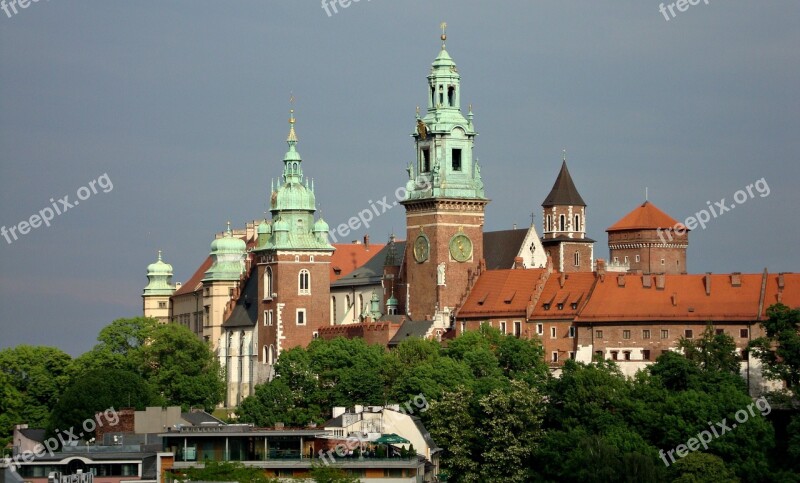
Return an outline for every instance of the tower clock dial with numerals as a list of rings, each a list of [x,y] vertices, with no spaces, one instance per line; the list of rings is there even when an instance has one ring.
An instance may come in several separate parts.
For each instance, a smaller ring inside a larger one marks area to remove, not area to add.
[[[419,263],[422,263],[428,260],[430,252],[430,244],[428,238],[424,235],[420,234],[416,239],[413,246],[413,252],[415,260]]]
[[[452,238],[449,245],[450,253],[453,259],[459,262],[466,262],[472,257],[473,245],[471,239],[466,235],[462,233],[459,233]]]

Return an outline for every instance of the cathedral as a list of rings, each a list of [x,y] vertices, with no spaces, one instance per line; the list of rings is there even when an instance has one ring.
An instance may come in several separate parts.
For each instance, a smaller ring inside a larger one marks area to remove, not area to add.
[[[172,267],[161,258],[147,268],[148,283],[142,295],[144,314],[165,323],[181,323],[211,345],[226,371],[226,407],[234,407],[272,376],[275,362],[284,350],[306,345],[316,338],[357,337],[391,348],[411,336],[443,340],[487,324],[515,337],[539,338],[554,372],[567,358],[587,362],[600,358],[618,361],[624,373],[632,375],[664,351],[675,350],[680,339],[699,337],[708,323],[734,337],[751,390],[757,392],[765,389],[756,362],[746,351],[748,341],[762,334],[758,323],[775,302],[800,307],[800,274],[688,274],[686,260],[689,233],[678,222],[647,200],[607,229],[609,259],[595,259],[594,240],[587,237],[587,206],[572,178],[564,154],[552,188],[541,204],[541,237],[533,224],[526,229],[485,232],[485,208],[490,201],[473,151],[477,133],[471,108],[462,109],[461,74],[446,48],[444,33],[441,47],[432,64],[423,93],[427,107],[417,111],[413,126],[414,151],[406,168],[406,197],[400,202],[406,213],[405,241],[391,237],[386,244],[371,244],[368,238],[348,244],[330,244],[328,224],[318,216],[313,184],[304,174],[292,110],[281,178],[271,188],[268,202],[271,218],[246,223],[244,229],[227,229],[213,238],[209,256],[185,284],[172,284]]]

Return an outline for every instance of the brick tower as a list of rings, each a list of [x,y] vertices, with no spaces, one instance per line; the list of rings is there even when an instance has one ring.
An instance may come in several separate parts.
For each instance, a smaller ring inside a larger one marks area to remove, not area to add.
[[[586,205],[575,186],[566,164],[566,154],[564,154],[561,169],[551,191],[542,204],[543,210],[543,229],[542,244],[545,251],[552,260],[554,268],[560,272],[588,272],[593,270],[593,245],[594,241],[586,236]]]
[[[687,273],[686,260],[686,251],[688,247],[688,229],[648,201],[645,202],[607,229],[610,257],[609,264],[633,271],[641,270],[644,274],[678,274]]]
[[[431,318],[437,328],[450,327],[450,316],[465,297],[483,259],[483,234],[485,205],[490,201],[485,196],[479,166],[473,156],[474,139],[477,134],[473,125],[473,115],[470,108],[466,119],[460,109],[460,75],[455,63],[445,49],[446,34],[442,33],[442,50],[434,61],[428,78],[427,111],[423,118],[417,109],[416,129],[413,135],[417,161],[408,165],[409,179],[403,204],[406,209],[407,238],[405,259],[407,290],[406,314],[416,320]]]

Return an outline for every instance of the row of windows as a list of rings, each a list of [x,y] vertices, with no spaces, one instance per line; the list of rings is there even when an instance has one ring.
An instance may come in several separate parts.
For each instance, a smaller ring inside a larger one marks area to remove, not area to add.
[[[301,269],[298,274],[298,295],[311,295],[310,271],[306,269]],[[276,295],[273,291],[273,275],[271,267],[266,267],[264,274],[263,284],[264,292],[264,300],[270,300]]]
[[[296,314],[295,321],[296,325],[306,325],[307,320],[305,307],[296,309]],[[274,314],[273,310],[265,310],[263,319],[264,323],[264,326],[272,326],[274,323]]]
[[[430,148],[425,147],[421,149],[421,153],[419,161],[419,173],[428,173],[431,169],[431,165]],[[458,148],[451,149],[451,170],[458,172],[462,171],[462,149]]]
[[[687,339],[694,339],[694,333],[693,329],[684,329],[683,337]],[[749,329],[743,328],[739,330],[739,338],[749,338]],[[651,329],[642,329],[642,339],[651,339]],[[660,329],[660,333],[661,339],[669,339],[669,329]],[[622,338],[626,340],[631,339],[631,330],[626,329],[622,331]],[[595,330],[595,338],[602,339],[604,334],[603,330]],[[725,333],[724,329],[715,329],[716,334],[723,334]]]
[[[554,350],[551,354],[551,362],[555,363],[559,362],[559,352]],[[575,358],[575,352],[573,351],[569,351],[568,354],[569,359],[574,360]]]
[[[570,231],[569,226],[567,222],[567,216],[563,214],[558,216],[558,231]],[[571,230],[572,231],[579,232],[581,231],[581,215],[577,214],[573,218],[573,224]],[[553,215],[546,215],[546,222],[545,231],[550,232],[554,231],[553,228]]]
[[[638,263],[641,261],[640,255],[636,254],[638,255],[635,255],[635,262]],[[619,257],[614,257],[613,260],[615,264],[619,264]],[[628,256],[624,256],[624,262],[625,264],[629,263],[629,258]],[[663,258],[659,261],[662,266],[666,265],[666,261]],[[680,268],[680,261],[676,259],[676,266]]]

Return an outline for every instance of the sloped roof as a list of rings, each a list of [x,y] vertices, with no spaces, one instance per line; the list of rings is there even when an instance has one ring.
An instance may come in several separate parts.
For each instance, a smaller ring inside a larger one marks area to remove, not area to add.
[[[247,279],[234,308],[229,316],[222,326],[226,328],[241,327],[252,327],[256,325],[258,321],[258,308],[259,304],[258,295],[258,284],[257,267],[254,265],[251,269],[250,275]]]
[[[335,281],[331,283],[331,287],[338,287],[358,285],[379,284],[383,276],[383,270],[386,256],[390,248],[388,244],[378,250],[374,250],[372,257],[368,259],[365,263],[349,273],[342,275]],[[405,249],[405,242],[395,242],[395,248],[398,254],[403,253]]]
[[[566,161],[563,161],[561,168],[553,187],[548,195],[542,204],[543,207],[572,205],[575,206],[586,206],[586,204],[580,195],[572,179],[567,167]]]
[[[496,316],[511,315],[525,317],[528,303],[535,292],[537,284],[546,269],[510,269],[508,270],[489,270],[481,274],[463,305],[458,312],[457,317],[480,317],[489,315]]]
[[[648,201],[643,203],[606,230],[606,232],[628,230],[655,229],[664,229],[673,228],[677,226],[683,227],[683,225]]]
[[[181,418],[194,426],[199,426],[205,423],[210,423],[225,424],[224,422],[210,414],[204,411],[195,410],[195,411],[181,413]]]
[[[194,292],[202,285],[202,280],[205,276],[205,272],[209,270],[213,262],[211,256],[208,256],[197,270],[188,281],[185,282],[173,295],[173,297]]]
[[[536,302],[533,312],[530,314],[532,319],[541,319],[556,320],[567,319],[572,320],[586,303],[590,295],[595,282],[597,278],[593,272],[577,272],[568,274],[552,273],[546,282],[541,294]],[[564,283],[561,287],[562,278]]]
[[[694,322],[721,321],[756,321],[759,314],[759,304],[763,274],[741,274],[741,286],[734,286],[730,274],[710,274],[710,295],[706,293],[705,275],[693,274],[669,275],[640,275],[632,274],[620,275],[609,273],[602,280],[598,280],[589,301],[576,319],[579,322],[664,321],[678,321],[682,320]],[[664,289],[658,289],[658,281],[661,276],[664,281]],[[624,277],[624,286],[620,285],[619,276]]]
[[[430,320],[420,321],[404,320],[401,326],[389,342],[388,346],[392,347],[398,345],[403,341],[410,338],[423,338],[434,323]]]
[[[330,281],[333,282],[362,266],[382,250],[385,244],[373,244],[351,243],[349,244],[334,244],[335,250],[331,257],[330,272]]]
[[[800,274],[796,273],[792,273],[776,274],[772,273],[767,275],[766,280],[765,294],[762,313],[762,319],[767,320],[766,312],[769,307],[779,302],[793,309],[800,309]],[[783,287],[782,290],[779,285],[782,277]]]
[[[511,269],[514,265],[514,260],[517,256],[528,232],[525,228],[515,230],[504,230],[500,231],[484,232],[483,236],[484,256],[487,269],[492,270]]]

